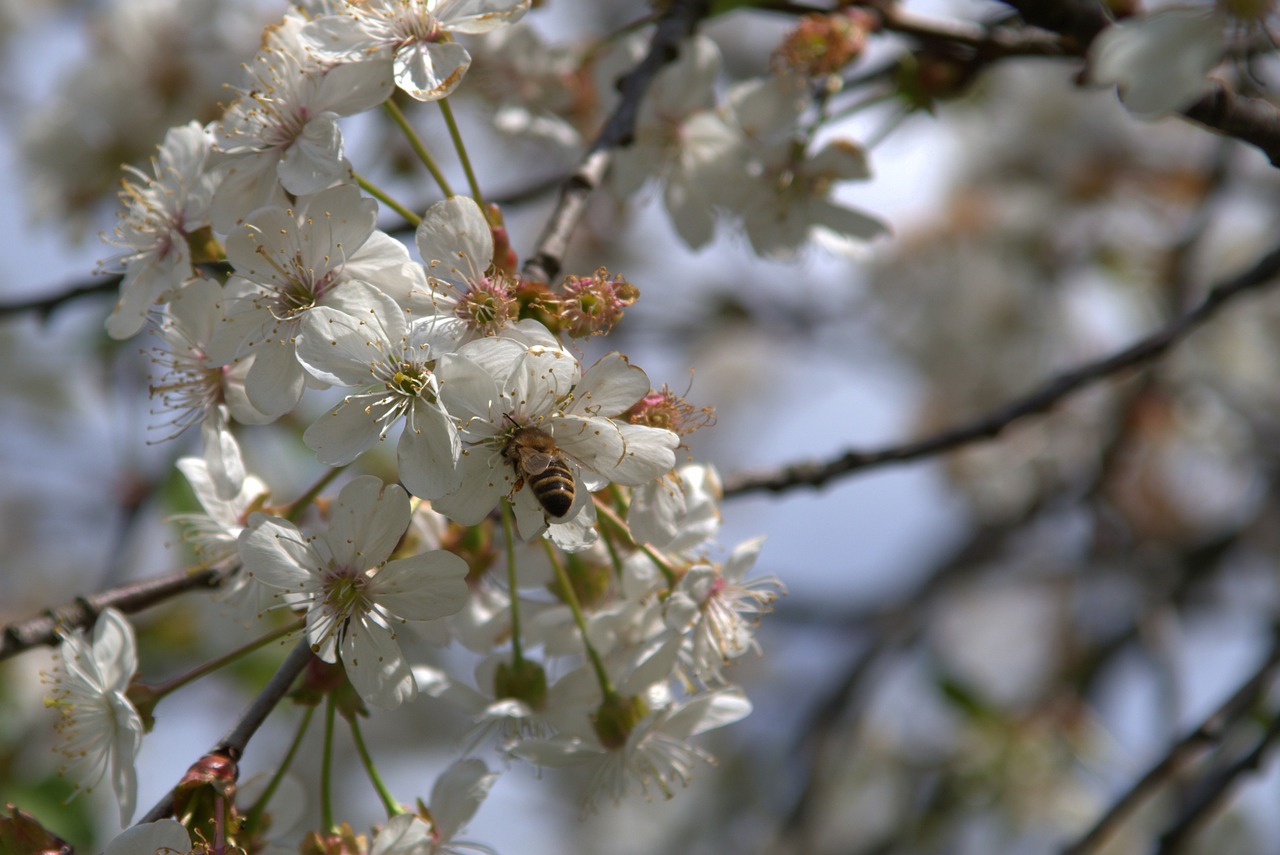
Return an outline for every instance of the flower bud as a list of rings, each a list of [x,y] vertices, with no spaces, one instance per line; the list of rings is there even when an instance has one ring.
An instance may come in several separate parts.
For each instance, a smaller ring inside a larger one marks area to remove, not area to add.
[[[506,229],[501,211],[497,205],[489,203],[486,207],[486,218],[490,224],[490,228],[493,240],[494,251],[492,259],[492,264],[497,271],[508,276],[514,276],[518,265],[518,257],[514,249],[511,245],[509,231]]]
[[[648,706],[643,697],[639,695],[625,697],[615,694],[609,694],[591,717],[593,730],[605,748],[615,750],[624,746],[635,727],[649,712]]]
[[[174,790],[174,816],[189,829],[209,840],[217,839],[234,830],[234,805],[238,768],[236,763],[228,754],[210,753],[203,756],[190,767]]]
[[[527,704],[530,708],[540,711],[546,709],[547,699],[547,683],[546,674],[541,664],[531,660],[522,659],[518,662],[510,664],[503,662],[498,665],[494,678],[494,695],[496,699],[513,698]]]

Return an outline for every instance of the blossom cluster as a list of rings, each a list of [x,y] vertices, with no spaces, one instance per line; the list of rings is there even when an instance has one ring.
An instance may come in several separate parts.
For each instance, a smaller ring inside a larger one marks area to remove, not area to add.
[[[116,339],[155,333],[153,399],[167,437],[198,431],[204,451],[178,461],[203,510],[177,517],[203,567],[219,571],[221,596],[246,624],[269,632],[291,613],[315,657],[338,668],[364,706],[389,710],[423,695],[461,707],[476,723],[468,744],[543,766],[594,765],[592,796],[620,798],[634,785],[669,796],[707,755],[690,738],[748,715],[751,704],[725,674],[729,662],[757,648],[753,628],[783,589],[775,578],[749,578],[761,541],[718,549],[720,486],[713,468],[678,460],[683,435],[710,420],[615,350],[587,362],[577,342],[608,333],[640,294],[634,285],[604,269],[567,277],[558,288],[521,278],[499,209],[450,192],[418,216],[412,248],[378,226],[381,198],[348,159],[341,119],[381,107],[403,119],[393,98],[441,101],[463,82],[472,56],[456,38],[512,24],[527,12],[529,0],[373,0],[301,4],[269,28],[220,118],[170,128],[149,170],[129,169],[121,185],[122,216],[114,237],[123,284],[106,329]],[[138,689],[132,631],[122,613],[102,614],[91,642],[73,631],[62,642],[67,674],[55,694],[66,719],[64,750],[84,767],[86,786],[110,775],[127,823],[135,802],[134,757],[156,698]],[[327,395],[331,404],[300,436],[320,467],[353,468],[335,496],[284,503],[241,453],[241,425],[291,424],[304,399]],[[494,775],[473,757],[440,778],[456,816],[392,817],[373,851],[408,852],[428,838],[441,845],[474,814]],[[771,120],[794,117],[793,91],[779,86],[735,95],[737,129],[719,112],[719,128],[759,154]],[[752,232],[762,250],[765,233],[800,240],[814,222],[869,236],[880,228],[872,219],[807,198],[778,222]],[[426,665],[422,645],[465,647],[480,662],[472,680]],[[859,152],[836,145],[804,163],[842,178],[866,173]],[[394,442],[394,483],[354,468]],[[182,831],[167,824],[129,835],[119,847],[154,838],[182,851]],[[696,40],[681,54],[708,76],[707,41]],[[679,62],[649,102],[652,111],[675,93]],[[623,182],[657,167],[632,159],[618,169]],[[789,192],[761,174],[758,192]],[[668,185],[691,188],[692,172]]]

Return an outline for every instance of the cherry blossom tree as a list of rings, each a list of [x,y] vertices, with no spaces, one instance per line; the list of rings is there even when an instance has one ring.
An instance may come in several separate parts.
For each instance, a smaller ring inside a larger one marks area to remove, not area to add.
[[[13,216],[41,218],[11,249],[1,316],[7,574],[0,586],[0,853],[149,853],[788,852],[1254,852],[1275,850],[1280,600],[1276,537],[1280,247],[1274,239],[1280,122],[1273,7],[1264,2],[1108,3],[1090,0],[744,2],[740,0],[245,0],[0,4]]]

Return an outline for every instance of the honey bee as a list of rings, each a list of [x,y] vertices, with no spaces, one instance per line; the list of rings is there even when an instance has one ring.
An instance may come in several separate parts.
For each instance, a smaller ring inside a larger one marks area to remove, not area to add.
[[[517,476],[517,482],[513,492],[517,491],[527,482],[534,496],[549,517],[558,520],[566,515],[573,503],[575,495],[573,473],[550,435],[538,428],[525,426],[516,429],[502,451],[503,456],[513,463]]]

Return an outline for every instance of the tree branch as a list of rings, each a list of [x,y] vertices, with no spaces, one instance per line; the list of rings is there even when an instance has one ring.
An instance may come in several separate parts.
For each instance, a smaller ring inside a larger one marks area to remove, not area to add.
[[[1223,803],[1238,780],[1245,775],[1260,770],[1265,756],[1280,738],[1280,715],[1276,715],[1253,749],[1226,767],[1203,786],[1197,798],[1170,829],[1160,836],[1158,855],[1171,855],[1181,851],[1188,841]]]
[[[205,588],[217,588],[222,580],[221,572],[212,568],[193,573],[183,571],[169,575],[121,585],[96,594],[78,597],[71,602],[49,610],[45,615],[7,625],[0,637],[0,661],[36,646],[54,645],[59,641],[58,631],[85,627],[92,623],[104,608],[113,607],[125,613],[135,613],[185,592]]]
[[[1280,666],[1280,643],[1276,643],[1258,670],[1220,706],[1196,727],[1171,746],[1164,756],[1156,763],[1121,796],[1108,809],[1083,836],[1063,850],[1063,855],[1089,855],[1098,851],[1118,828],[1150,797],[1201,751],[1219,742],[1234,722],[1248,713],[1264,692]],[[1230,783],[1229,779],[1223,782],[1223,789]],[[1264,740],[1259,749],[1266,745],[1268,740]]]
[[[610,116],[573,173],[563,184],[560,199],[523,268],[524,277],[535,281],[549,282],[560,272],[570,237],[585,214],[587,200],[603,179],[612,158],[612,149],[629,144],[632,140],[641,103],[657,73],[677,56],[680,44],[694,33],[698,23],[710,12],[710,0],[672,0],[658,21],[647,54],[633,70],[619,79],[617,86],[622,95],[621,101]]]
[[[274,675],[233,726],[205,755],[215,754],[227,757],[234,761],[239,761],[248,742],[270,713],[288,692],[293,682],[306,666],[313,656],[309,642],[305,637],[300,640]],[[174,805],[174,791],[168,793],[136,824],[143,824],[156,821],[170,815]]]
[[[872,450],[848,450],[835,460],[804,462],[769,471],[742,474],[725,479],[725,497],[755,492],[781,492],[802,486],[820,487],[831,480],[858,471],[884,465],[922,459],[983,440],[994,439],[1012,423],[1027,416],[1046,412],[1063,399],[1086,386],[1157,358],[1211,318],[1233,298],[1269,283],[1280,271],[1280,246],[1272,250],[1248,270],[1213,287],[1195,307],[1139,341],[1109,356],[1080,366],[1051,379],[1033,392],[973,421],[922,439]]]
[[[117,274],[95,280],[79,283],[63,289],[56,293],[41,297],[24,299],[0,303],[0,317],[22,314],[33,312],[37,313],[42,321],[46,321],[52,312],[64,304],[81,298],[103,294],[112,294],[117,293],[124,276]]]
[[[1183,116],[1214,131],[1236,138],[1259,148],[1275,166],[1280,166],[1280,109],[1266,100],[1247,97],[1231,91],[1219,82],[1214,80],[1211,91],[1194,104],[1181,112]],[[1083,55],[1095,37],[1111,23],[1111,18],[1098,0],[1001,0],[1017,11],[1026,23],[1067,36],[1075,42],[1075,52]]]

